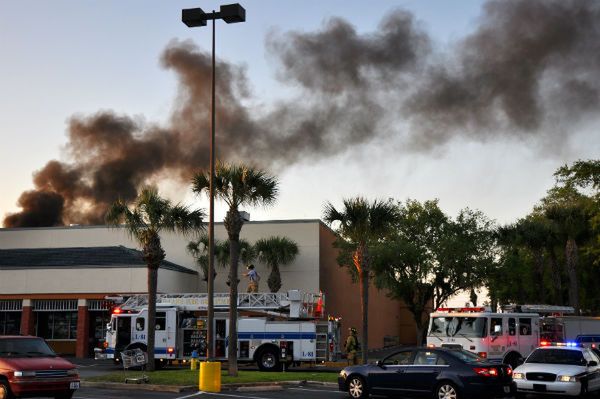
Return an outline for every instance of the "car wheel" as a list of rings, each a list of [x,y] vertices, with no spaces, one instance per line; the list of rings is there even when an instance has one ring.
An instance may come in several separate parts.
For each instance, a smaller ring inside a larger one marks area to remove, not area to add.
[[[348,387],[348,392],[350,396],[355,399],[362,399],[368,397],[368,390],[365,381],[362,377],[358,376],[353,376],[349,378]]]
[[[73,397],[74,393],[74,391],[69,391],[55,396],[55,399],[70,399]]]
[[[257,362],[258,366],[261,371],[275,371],[279,370],[281,366],[277,354],[275,350],[270,348],[267,348],[262,351],[257,358]]]
[[[434,392],[434,399],[458,399],[459,395],[458,390],[456,386],[450,382],[441,382],[436,388]]]
[[[11,392],[7,382],[3,381],[0,381],[0,399],[13,399],[14,397]]]

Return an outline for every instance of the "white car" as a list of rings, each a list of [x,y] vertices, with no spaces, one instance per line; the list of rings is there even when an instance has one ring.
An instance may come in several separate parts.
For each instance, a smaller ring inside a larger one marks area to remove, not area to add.
[[[582,396],[588,392],[600,390],[600,359],[592,350],[573,343],[559,343],[557,344],[547,344],[534,350],[527,358],[523,364],[514,369],[513,377],[517,387],[517,395],[522,396],[528,393],[557,395],[562,396]]]

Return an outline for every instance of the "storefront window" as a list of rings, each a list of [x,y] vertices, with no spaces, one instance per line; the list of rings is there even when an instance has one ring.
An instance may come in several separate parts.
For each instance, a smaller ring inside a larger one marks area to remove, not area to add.
[[[77,335],[77,312],[36,312],[36,327],[37,335],[45,339],[70,340],[76,339]]]
[[[20,333],[21,313],[19,312],[0,312],[0,335],[17,335]]]

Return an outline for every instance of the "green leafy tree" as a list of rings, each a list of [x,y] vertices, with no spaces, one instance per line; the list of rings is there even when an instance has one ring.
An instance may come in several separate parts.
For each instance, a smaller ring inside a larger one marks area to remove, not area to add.
[[[237,353],[237,307],[239,278],[238,277],[238,265],[240,254],[240,234],[244,221],[240,215],[239,207],[244,206],[267,206],[273,204],[278,194],[278,182],[276,178],[269,175],[263,171],[244,164],[230,164],[218,163],[215,169],[215,196],[227,204],[228,210],[224,220],[224,224],[228,234],[230,258],[229,280],[230,284],[230,303],[229,316],[230,322],[228,360],[228,372],[230,376],[238,376]],[[193,177],[193,191],[198,194],[209,195],[210,171],[201,171]]]
[[[325,204],[324,221],[334,228],[337,234],[336,246],[340,249],[340,255],[337,260],[340,265],[349,267],[352,272],[359,282],[361,299],[362,327],[362,360],[366,365],[368,352],[368,307],[370,278],[372,277],[371,262],[371,249],[385,239],[393,230],[398,219],[398,210],[394,202],[377,200],[370,202],[362,197],[343,200],[343,209],[338,210],[330,203]]]
[[[579,265],[579,243],[587,239],[590,232],[589,198],[579,193],[570,184],[562,187],[555,187],[549,191],[549,195],[542,200],[542,209],[546,217],[555,223],[558,232],[564,243],[565,269],[568,276],[569,282],[568,290],[569,294],[569,305],[573,306],[578,315],[581,309],[580,302]]]
[[[408,200],[405,205],[399,204],[399,219],[394,232],[389,239],[378,245],[374,253],[374,267],[377,286],[387,289],[389,297],[403,301],[413,316],[416,325],[417,343],[421,343],[428,323],[430,309],[439,307],[451,297],[462,291],[472,292],[477,287],[483,285],[485,277],[492,267],[495,254],[495,245],[492,229],[492,223],[483,214],[467,209],[461,211],[455,221],[450,218],[439,208],[437,201],[426,201],[421,203],[415,200]]]
[[[278,292],[282,285],[279,266],[288,264],[294,261],[299,252],[298,245],[292,240],[286,237],[275,236],[265,239],[258,240],[255,244],[255,249],[258,253],[258,259],[269,266],[271,270],[267,283],[271,292]]]
[[[160,233],[164,231],[181,233],[186,234],[200,231],[203,227],[204,212],[200,210],[190,210],[186,207],[181,205],[173,205],[166,199],[161,198],[156,188],[147,187],[142,189],[131,208],[125,203],[119,200],[112,205],[107,212],[106,219],[107,224],[112,226],[123,225],[131,237],[137,241],[142,250],[143,257],[147,265],[148,275],[148,336],[147,340],[148,370],[154,370],[155,364],[154,360],[155,338],[154,334],[156,323],[156,305],[158,270],[161,263],[165,258],[165,253],[161,245]]]
[[[600,161],[588,160],[562,166],[555,173],[556,183],[534,208],[532,212],[513,225],[505,226],[498,230],[498,241],[502,250],[498,269],[492,271],[488,279],[490,292],[501,302],[514,302],[518,303],[547,301],[551,304],[561,305],[566,303],[587,314],[596,314],[600,309],[600,294],[594,281],[600,261]],[[553,296],[543,295],[544,291],[553,291]]]
[[[583,188],[589,187],[596,191],[596,193],[600,192],[600,160],[586,160],[588,161],[579,160],[570,166],[564,165],[557,170],[554,175],[559,183],[567,185],[576,186]]]
[[[587,256],[591,257],[592,261],[596,266],[600,266],[600,160],[580,160],[569,166],[566,165],[558,169],[555,175],[558,184],[577,189],[582,189],[588,193],[589,200],[586,205],[588,213],[590,217],[590,234],[592,241],[585,251]]]

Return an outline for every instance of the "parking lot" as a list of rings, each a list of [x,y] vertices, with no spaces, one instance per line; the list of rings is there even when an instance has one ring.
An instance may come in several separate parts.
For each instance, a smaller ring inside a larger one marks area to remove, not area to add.
[[[344,398],[348,395],[331,387],[309,386],[288,386],[286,387],[265,387],[264,390],[240,391],[224,391],[220,393],[192,392],[174,393],[131,390],[121,390],[90,388],[83,387],[74,395],[74,399],[137,399],[141,398],[148,399],[191,399],[195,398],[208,399],[225,399],[229,398],[250,399],[294,398],[304,398],[327,399]]]

